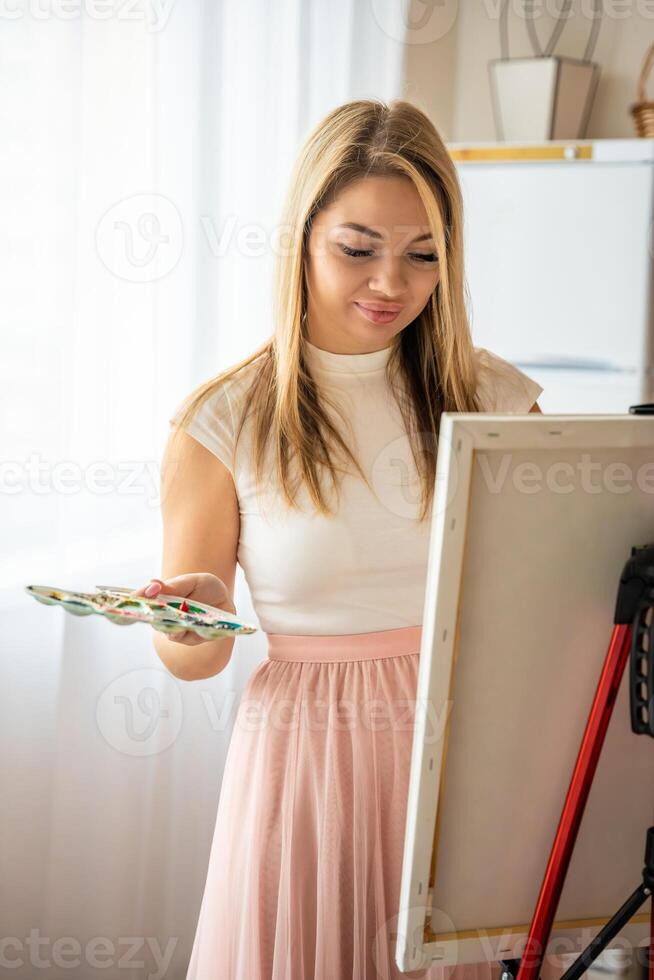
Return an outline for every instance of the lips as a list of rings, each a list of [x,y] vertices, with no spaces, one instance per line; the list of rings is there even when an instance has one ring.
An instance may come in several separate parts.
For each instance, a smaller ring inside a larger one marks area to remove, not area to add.
[[[388,306],[379,308],[375,308],[356,302],[354,304],[365,318],[373,323],[384,324],[390,323],[396,319],[402,307],[389,308]]]
[[[357,301],[356,305],[363,307],[366,309],[378,312],[392,312],[397,313],[402,309],[402,305],[398,304],[381,304],[381,303]]]

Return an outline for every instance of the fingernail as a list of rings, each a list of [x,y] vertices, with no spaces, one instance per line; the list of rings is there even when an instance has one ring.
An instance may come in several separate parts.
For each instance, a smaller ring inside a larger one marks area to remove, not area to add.
[[[159,591],[160,587],[158,583],[153,582],[145,588],[144,593],[146,596],[151,597],[155,595]]]

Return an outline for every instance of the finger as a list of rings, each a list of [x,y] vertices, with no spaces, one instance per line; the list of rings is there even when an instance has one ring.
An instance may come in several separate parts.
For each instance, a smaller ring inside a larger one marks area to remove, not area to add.
[[[172,577],[163,582],[159,579],[153,579],[153,581],[161,583],[162,589],[166,594],[182,597],[187,597],[197,588],[200,576],[200,573],[188,573],[181,575]]]
[[[166,587],[164,582],[161,579],[153,578],[150,582],[144,589],[144,595],[149,598],[154,598],[162,592],[166,592]]]
[[[166,589],[165,583],[161,579],[153,578],[146,585],[134,590],[130,594],[130,596],[138,596],[151,598],[155,596]],[[147,596],[146,591],[150,589],[153,585],[157,588],[152,590]]]

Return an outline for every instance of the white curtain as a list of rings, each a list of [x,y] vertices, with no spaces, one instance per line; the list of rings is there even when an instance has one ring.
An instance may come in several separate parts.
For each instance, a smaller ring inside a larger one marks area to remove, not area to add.
[[[0,357],[1,488],[0,606],[3,615],[0,699],[2,806],[0,813],[0,972],[19,977],[184,978],[200,904],[227,746],[243,684],[266,652],[264,634],[238,639],[228,669],[209,681],[184,684],[168,674],[153,649],[149,626],[122,629],[96,616],[81,618],[37,603],[23,591],[28,583],[92,590],[97,585],[138,586],[160,572],[159,463],[172,410],[195,385],[245,355],[270,335],[270,288],[275,224],[291,166],[306,132],[332,108],[348,99],[401,95],[406,5],[395,0],[184,0],[89,3],[3,4],[0,43],[1,172]],[[243,617],[258,622],[239,568],[235,601]]]

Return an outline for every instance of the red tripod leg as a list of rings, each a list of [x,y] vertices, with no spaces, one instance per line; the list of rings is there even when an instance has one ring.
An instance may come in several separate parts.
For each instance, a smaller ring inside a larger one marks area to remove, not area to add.
[[[632,624],[615,625],[571,780],[541,888],[526,945],[516,980],[534,980],[538,977],[579,828],[625,667],[629,658]],[[650,957],[649,980],[654,980],[654,972]]]

